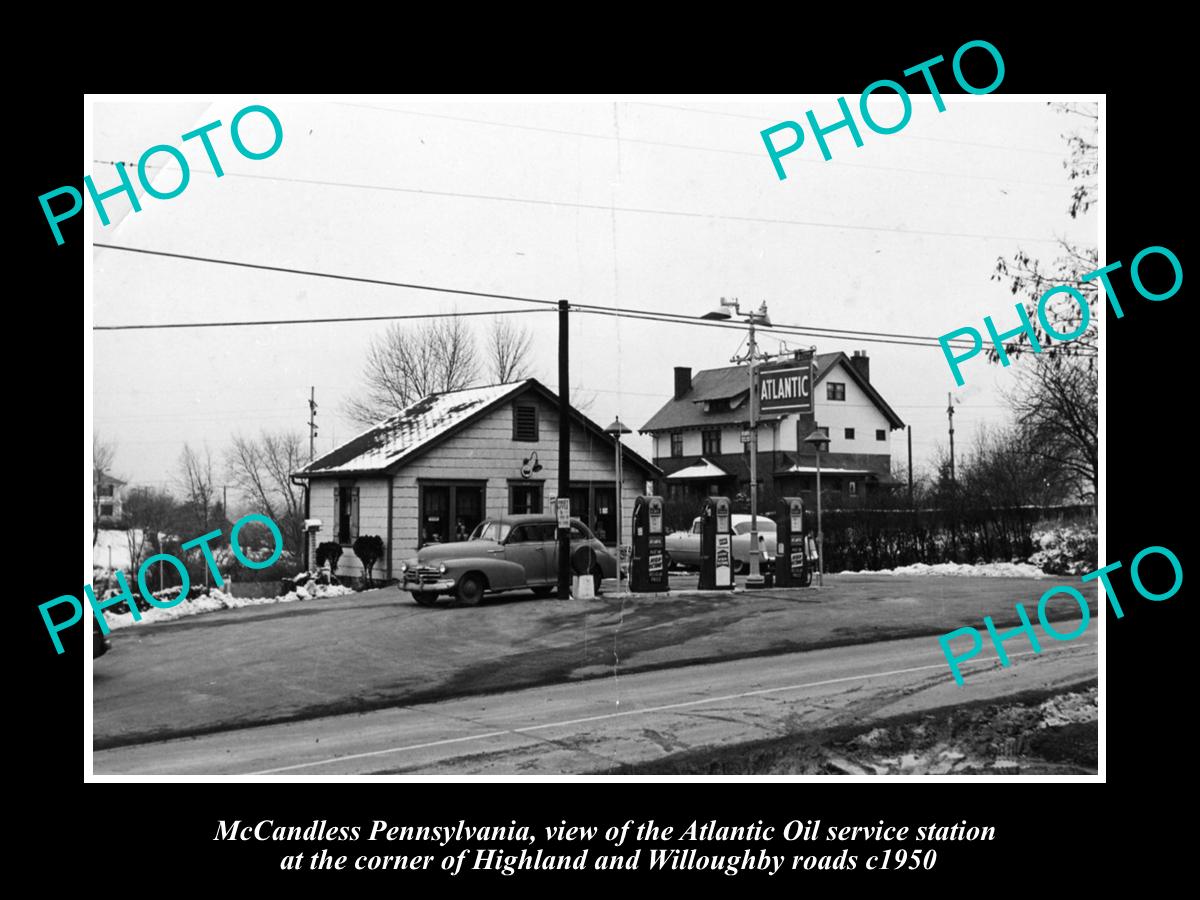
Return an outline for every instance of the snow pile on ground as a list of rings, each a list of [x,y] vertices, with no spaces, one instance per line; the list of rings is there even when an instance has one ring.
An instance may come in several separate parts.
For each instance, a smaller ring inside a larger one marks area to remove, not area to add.
[[[1026,563],[994,562],[983,564],[942,563],[933,565],[918,563],[892,569],[883,569],[875,571],[848,571],[839,574],[856,575],[898,575],[941,576],[1000,577],[1047,577],[1039,567]]]
[[[1041,704],[1038,710],[1043,720],[1039,723],[1038,728],[1058,727],[1064,725],[1091,722],[1098,720],[1098,694],[1096,686],[1082,692],[1063,694],[1052,697]]]
[[[154,624],[221,610],[342,596],[354,593],[351,589],[340,585],[321,585],[310,583],[304,587],[281,596],[258,598],[237,597],[214,588],[206,595],[202,595],[167,609],[154,607],[141,613],[140,623]],[[104,612],[110,630],[118,630],[138,623],[130,613],[120,613]],[[170,601],[178,595],[178,588],[155,593],[156,599]]]

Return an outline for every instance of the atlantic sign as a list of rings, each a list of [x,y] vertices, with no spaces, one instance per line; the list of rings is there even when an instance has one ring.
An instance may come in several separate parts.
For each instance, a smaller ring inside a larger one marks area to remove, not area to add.
[[[814,379],[814,370],[811,358],[806,360],[787,363],[783,365],[759,369],[759,409],[764,412],[796,412],[813,413],[812,391]]]

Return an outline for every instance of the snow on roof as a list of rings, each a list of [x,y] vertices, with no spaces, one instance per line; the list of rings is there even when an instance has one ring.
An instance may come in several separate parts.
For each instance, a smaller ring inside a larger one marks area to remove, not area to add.
[[[821,474],[828,475],[853,475],[882,474],[869,469],[859,469],[841,468],[822,466],[820,469]],[[814,466],[793,465],[789,468],[781,470],[779,474],[815,474],[819,470]]]
[[[428,442],[454,429],[470,416],[487,408],[523,388],[527,381],[465,389],[426,397],[396,415],[384,420],[302,469],[299,475],[375,472],[388,468],[418,450]]]
[[[730,474],[720,467],[702,458],[699,462],[667,476],[667,480],[680,480],[698,478],[725,478]]]

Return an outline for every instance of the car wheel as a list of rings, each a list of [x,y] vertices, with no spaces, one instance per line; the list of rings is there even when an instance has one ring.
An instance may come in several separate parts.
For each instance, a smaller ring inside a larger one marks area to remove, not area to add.
[[[672,567],[674,563],[669,552],[664,550],[662,555],[664,571],[669,571]]]
[[[459,581],[456,591],[456,596],[459,606],[474,606],[478,605],[483,595],[485,587],[482,577],[478,574],[472,573],[463,576]]]
[[[749,565],[747,561],[739,560],[735,560],[734,571],[734,575],[745,575],[749,570]]]
[[[417,604],[423,606],[434,606],[436,603],[436,595],[432,595],[424,593],[410,592],[410,595]]]

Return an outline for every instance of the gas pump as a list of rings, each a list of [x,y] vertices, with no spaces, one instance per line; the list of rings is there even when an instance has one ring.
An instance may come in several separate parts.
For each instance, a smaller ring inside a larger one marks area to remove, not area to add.
[[[642,496],[636,498],[632,514],[633,534],[633,553],[630,577],[630,592],[645,593],[661,592],[668,590],[668,577],[664,561],[665,539],[663,524],[663,501],[660,496]]]
[[[804,509],[802,499],[794,497],[785,497],[780,500],[778,508],[777,529],[778,548],[775,569],[776,584],[780,586],[807,586],[811,581],[811,568],[808,561],[807,536],[804,526]]]
[[[734,589],[730,500],[725,497],[707,497],[702,513],[699,589]]]

